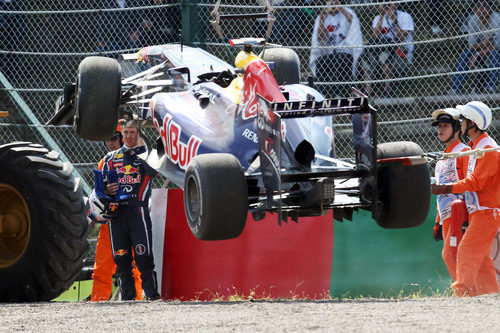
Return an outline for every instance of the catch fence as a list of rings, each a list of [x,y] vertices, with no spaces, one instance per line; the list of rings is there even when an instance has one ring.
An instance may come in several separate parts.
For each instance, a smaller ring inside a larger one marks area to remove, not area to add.
[[[350,25],[357,25],[360,31],[348,32],[341,19],[325,19],[323,39],[314,30],[316,20],[320,20],[324,10],[338,16],[330,3],[312,0],[272,0],[275,20],[268,42],[294,49],[300,58],[302,82],[307,83],[312,77],[317,88],[330,97],[346,95],[352,85],[368,94],[374,107],[378,110],[379,126],[379,142],[410,140],[419,143],[426,152],[437,152],[443,149],[430,125],[430,115],[433,110],[477,100],[487,103],[493,110],[493,123],[489,131],[496,140],[500,139],[498,116],[500,102],[498,86],[499,60],[499,47],[488,54],[484,52],[473,61],[464,54],[475,41],[488,40],[494,45],[499,39],[499,1],[433,0],[369,1],[341,1],[342,9],[338,12],[344,17],[350,16]],[[227,54],[224,44],[230,38],[264,36],[268,21],[264,19],[243,22],[225,21],[220,24],[227,40],[221,40],[209,22],[210,12],[215,8],[212,1],[116,0],[36,1],[2,0],[0,4],[0,109],[10,111],[10,117],[1,119],[1,141],[5,143],[16,140],[32,141],[47,144],[47,135],[74,165],[88,184],[92,185],[92,169],[106,151],[103,143],[80,140],[69,125],[44,126],[54,113],[55,101],[65,84],[73,82],[79,62],[86,56],[95,55],[113,56],[136,51],[143,46],[181,41],[188,45],[201,47],[229,62],[234,62]],[[339,158],[352,156],[350,117],[339,117],[333,124]],[[245,1],[227,0],[220,3],[219,14],[265,13],[264,1]],[[398,27],[390,26],[375,39],[374,26],[376,16],[382,13],[390,19],[390,6],[395,10]],[[476,25],[478,16],[490,15],[492,23]],[[400,30],[406,30],[411,38],[391,39]],[[147,130],[147,136],[154,142],[155,130]],[[162,186],[165,179],[159,179],[154,186]],[[311,62],[311,53],[317,61]],[[332,57],[320,58],[331,53]]]

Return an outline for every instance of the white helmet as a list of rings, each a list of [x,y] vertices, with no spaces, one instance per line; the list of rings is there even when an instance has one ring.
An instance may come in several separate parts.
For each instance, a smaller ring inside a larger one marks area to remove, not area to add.
[[[463,117],[470,120],[474,122],[480,130],[486,130],[491,123],[492,119],[491,109],[485,104],[481,102],[477,101],[472,101],[464,105],[457,105],[456,107],[460,113]]]
[[[92,221],[103,224],[108,222],[110,221],[109,217],[105,217],[106,210],[107,212],[106,206],[99,198],[95,192],[95,190],[93,190],[90,195],[89,198],[89,209],[88,216]]]
[[[436,110],[432,113],[432,117],[434,121],[432,123],[433,126],[437,126],[438,122],[439,124],[438,118],[440,118],[440,120],[444,122],[451,123],[454,121],[452,120],[458,120],[460,115],[460,111],[455,108],[447,108],[443,109],[440,109]],[[445,116],[448,115],[450,116]]]

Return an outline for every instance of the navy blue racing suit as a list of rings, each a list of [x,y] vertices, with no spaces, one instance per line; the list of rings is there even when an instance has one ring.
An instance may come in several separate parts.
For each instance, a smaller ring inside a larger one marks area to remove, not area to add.
[[[116,215],[112,217],[109,228],[114,261],[117,266],[116,271],[119,277],[123,300],[133,300],[137,297],[132,272],[132,249],[134,253],[134,258],[141,275],[143,289],[147,298],[154,298],[158,296],[156,275],[154,271],[154,265],[152,249],[152,225],[148,207],[148,203],[151,193],[151,180],[157,175],[157,171],[153,169],[137,156],[147,150],[144,146],[129,148],[123,147],[106,155],[102,170],[105,183],[110,181],[110,170],[116,170],[120,189],[125,194],[130,195],[130,199],[120,202]]]

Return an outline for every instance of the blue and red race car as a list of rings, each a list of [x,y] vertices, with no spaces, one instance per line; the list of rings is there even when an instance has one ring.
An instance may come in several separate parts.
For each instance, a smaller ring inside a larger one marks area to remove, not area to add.
[[[123,62],[103,57],[88,57],[80,63],[76,84],[67,86],[56,104],[56,115],[50,120],[52,124],[72,122],[79,137],[91,140],[104,140],[112,136],[119,118],[137,119],[140,126],[156,127],[158,134],[156,145],[144,159],[153,167],[183,190],[186,216],[193,235],[204,240],[230,239],[241,235],[249,211],[257,221],[269,212],[277,213],[279,223],[304,216],[319,216],[333,209],[335,219],[350,218],[355,209],[369,209],[379,225],[385,228],[402,228],[420,225],[427,217],[430,201],[430,182],[429,169],[420,146],[411,142],[377,143],[376,112],[369,104],[367,97],[357,91],[354,98],[325,99],[315,88],[299,83],[299,60],[294,51],[286,48],[267,48],[259,55],[253,52],[256,46],[263,44],[263,39],[247,38],[231,41],[232,46],[243,48],[236,57],[234,66],[201,49],[175,44],[147,47],[134,54],[123,55]],[[335,158],[332,125],[336,115],[352,115],[354,155],[352,163]],[[142,71],[123,79],[121,67],[128,68],[128,62],[142,67]]]

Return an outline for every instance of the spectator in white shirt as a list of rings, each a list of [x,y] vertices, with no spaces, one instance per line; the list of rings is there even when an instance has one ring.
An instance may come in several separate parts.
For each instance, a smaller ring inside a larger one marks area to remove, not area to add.
[[[319,82],[334,82],[353,81],[356,70],[357,61],[363,50],[363,43],[359,20],[353,10],[345,6],[341,6],[340,1],[327,0],[326,4],[326,8],[322,9],[320,15],[316,18],[312,38],[312,46],[309,66]],[[322,93],[328,97],[341,96],[349,96],[349,85],[338,85],[331,87],[325,85],[319,86]]]
[[[393,78],[395,73],[402,74],[406,72],[412,62],[414,45],[412,44],[413,40],[414,23],[410,14],[397,9],[397,4],[392,3],[379,5],[379,14],[373,19],[372,26],[372,38],[368,44],[382,46],[368,48],[362,61],[365,81],[371,80],[373,72],[381,69],[384,81],[384,96],[392,96],[390,79]],[[367,84],[365,88],[367,94],[371,94],[371,85]],[[403,45],[393,45],[391,44],[408,43]]]

